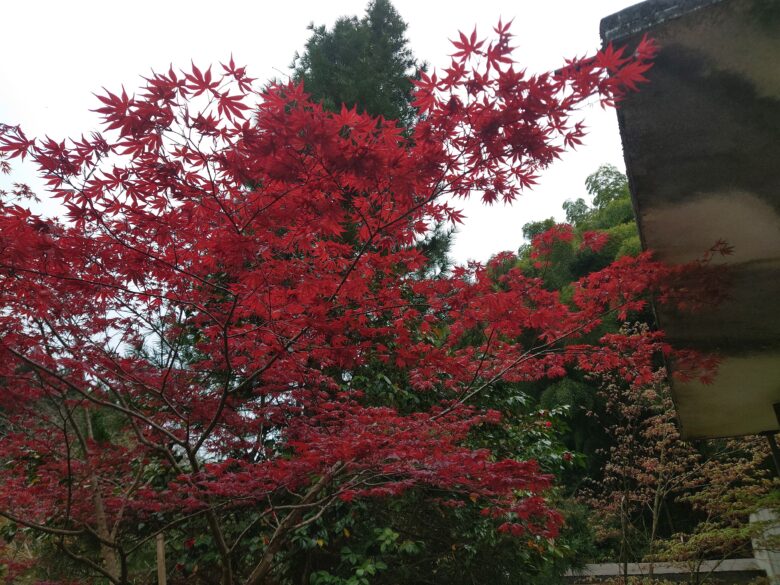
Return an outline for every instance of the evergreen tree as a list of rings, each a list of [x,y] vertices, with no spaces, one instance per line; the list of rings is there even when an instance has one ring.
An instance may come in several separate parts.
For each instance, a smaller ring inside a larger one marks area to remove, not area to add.
[[[388,0],[370,0],[362,19],[355,16],[339,18],[330,30],[323,26],[310,25],[311,35],[302,54],[296,55],[293,64],[295,79],[303,83],[312,100],[322,103],[327,110],[339,110],[342,105],[396,122],[410,131],[416,117],[416,111],[412,104],[412,78],[423,65],[412,53],[405,35],[407,24]],[[419,271],[420,276],[446,275],[451,263],[449,256],[454,230],[440,222],[421,237],[417,247],[429,258],[425,267]]]
[[[342,104],[390,120],[397,120],[407,128],[413,123],[415,111],[411,104],[412,77],[419,66],[405,36],[407,25],[388,0],[372,0],[368,5],[364,16],[359,19],[355,16],[339,18],[330,31],[324,26],[309,25],[312,32],[302,55],[297,55],[293,64],[295,78],[304,81],[305,88],[314,101],[321,101],[327,109],[338,110]]]

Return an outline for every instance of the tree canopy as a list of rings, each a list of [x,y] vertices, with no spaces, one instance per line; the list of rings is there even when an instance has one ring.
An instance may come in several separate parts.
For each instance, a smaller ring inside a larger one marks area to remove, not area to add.
[[[510,254],[433,279],[418,273],[426,262],[417,240],[434,223],[463,221],[445,195],[510,201],[584,131],[570,117],[580,103],[598,94],[607,104],[641,80],[655,47],[644,41],[628,59],[610,48],[546,75],[528,75],[512,65],[509,27],[500,23],[492,40],[461,34],[445,76],[421,74],[413,98],[420,117],[408,137],[397,124],[346,107],[328,111],[294,82],[256,90],[244,69],[234,63],[153,74],[136,94],[104,92],[98,96],[105,131],[62,142],[27,137],[21,127],[1,127],[0,152],[10,160],[29,157],[69,214],[64,223],[31,212],[28,189],[17,185],[0,199],[0,453],[0,515],[45,539],[73,568],[60,579],[105,580],[120,585],[142,580],[152,540],[163,532],[181,561],[173,569],[177,579],[193,582],[252,585],[293,579],[288,552],[328,510],[412,494],[431,509],[471,509],[500,538],[522,537],[532,552],[552,542],[562,519],[545,498],[552,479],[535,462],[474,438],[475,432],[500,426],[506,413],[474,403],[477,396],[490,396],[500,385],[564,377],[570,368],[595,373],[616,371],[631,386],[648,382],[659,354],[696,365],[696,355],[671,349],[657,330],[590,336],[607,315],[642,309],[648,292],[675,303],[673,270],[644,254],[624,258],[576,282],[568,299],[512,266],[518,259]],[[534,261],[544,263],[556,241],[571,240],[571,232],[558,228],[534,241]],[[376,542],[394,547],[392,533],[382,533]]]

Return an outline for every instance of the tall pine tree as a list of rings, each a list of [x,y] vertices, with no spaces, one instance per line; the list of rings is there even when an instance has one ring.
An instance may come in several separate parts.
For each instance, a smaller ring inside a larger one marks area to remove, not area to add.
[[[372,0],[368,5],[364,16],[359,19],[355,16],[339,18],[330,31],[324,26],[311,25],[312,34],[302,55],[297,55],[293,64],[295,78],[304,80],[306,90],[315,101],[320,101],[329,109],[340,109],[341,103],[376,116],[380,115],[390,120],[397,120],[407,128],[413,123],[415,111],[411,104],[412,77],[419,66],[405,36],[407,25],[388,0]]]

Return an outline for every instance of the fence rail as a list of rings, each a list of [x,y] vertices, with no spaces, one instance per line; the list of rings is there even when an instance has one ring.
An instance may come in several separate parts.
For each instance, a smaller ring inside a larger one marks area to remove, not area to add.
[[[713,560],[703,561],[699,567],[699,573],[746,572],[764,573],[754,558],[744,558],[743,559]],[[623,563],[599,563],[597,564],[589,564],[577,571],[568,571],[567,577],[577,578],[584,577],[608,577],[624,575]],[[685,575],[690,573],[689,565],[684,562],[661,562],[653,564],[653,575]],[[628,563],[627,568],[628,575],[635,576],[645,576],[650,574],[650,563]]]

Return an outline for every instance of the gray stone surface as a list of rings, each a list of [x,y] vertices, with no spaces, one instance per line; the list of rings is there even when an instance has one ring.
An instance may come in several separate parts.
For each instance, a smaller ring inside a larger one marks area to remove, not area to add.
[[[750,515],[750,523],[761,523],[763,528],[761,537],[754,538],[752,543],[755,557],[757,563],[765,572],[769,578],[772,585],[780,585],[780,551],[776,550],[768,546],[768,539],[780,537],[780,517],[773,511],[768,509],[764,509]]]
[[[780,0],[650,0],[603,19],[602,38],[630,46],[648,33],[661,47],[646,85],[623,101],[618,113],[629,181],[643,244],[665,262],[684,263],[698,259],[720,239],[734,247],[734,255],[714,260],[727,266],[728,300],[717,307],[691,314],[657,305],[657,318],[675,345],[722,355],[721,371],[713,384],[673,381],[672,390],[683,434],[687,438],[734,436],[780,430],[772,405],[780,400]]]

